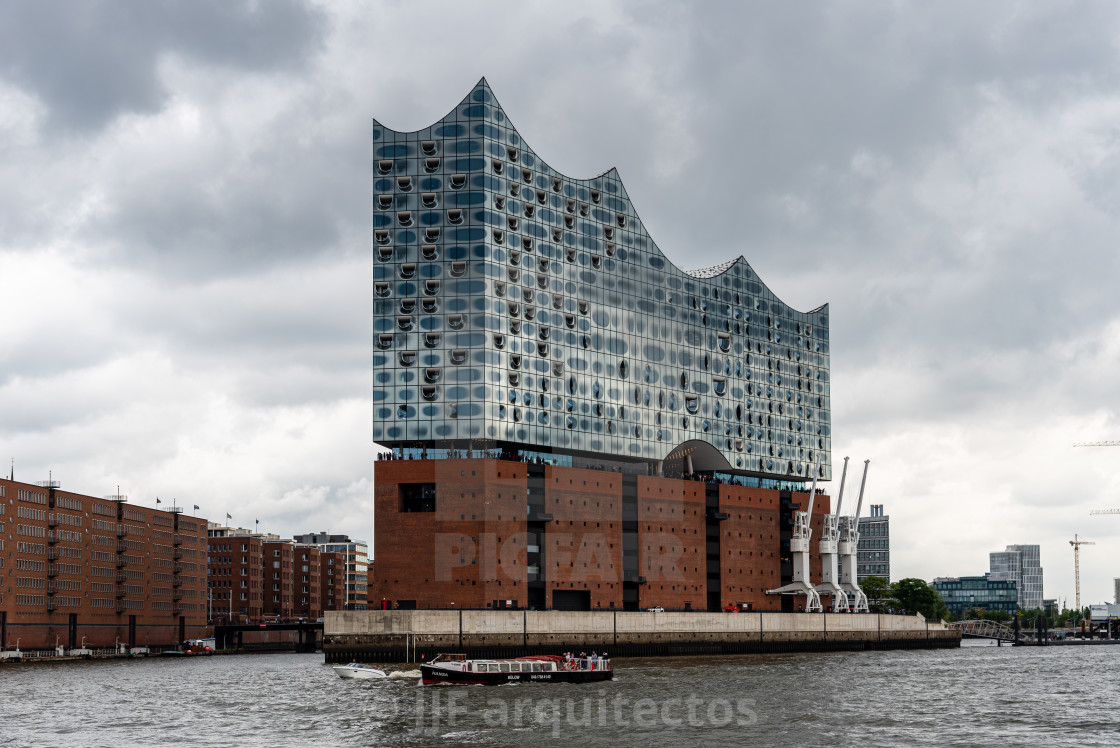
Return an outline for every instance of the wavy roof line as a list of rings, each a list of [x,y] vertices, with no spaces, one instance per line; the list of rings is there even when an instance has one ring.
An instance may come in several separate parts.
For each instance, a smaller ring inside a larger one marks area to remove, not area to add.
[[[373,118],[374,125],[394,133],[405,135],[432,128],[454,116],[461,106],[479,102],[473,99],[477,91],[483,90],[490,100],[482,102],[501,112],[509,127],[517,134],[521,148],[532,153],[542,166],[556,175],[572,182],[587,183],[613,175],[621,189],[622,195],[630,205],[638,219],[638,226],[648,239],[653,249],[674,270],[685,276],[702,280],[708,280],[718,277],[740,263],[747,269],[746,277],[756,279],[772,299],[791,311],[801,314],[808,315],[820,313],[828,308],[827,302],[811,310],[802,312],[785,303],[755,272],[743,255],[706,268],[687,270],[676,264],[660,247],[646,229],[635,205],[629,196],[624,183],[616,167],[612,167],[594,176],[585,178],[573,177],[553,167],[530,147],[498,101],[485,76],[483,76],[467,95],[444,116],[429,126],[407,131],[390,128]]]

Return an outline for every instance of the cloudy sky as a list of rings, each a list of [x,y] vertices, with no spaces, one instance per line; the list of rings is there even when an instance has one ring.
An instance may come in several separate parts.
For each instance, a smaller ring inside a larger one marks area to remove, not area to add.
[[[644,221],[667,256],[685,266],[705,266],[743,254],[777,294],[797,309],[831,304],[834,458],[872,459],[867,501],[884,504],[892,519],[893,577],[977,574],[987,571],[988,553],[1010,543],[1041,543],[1047,596],[1073,600],[1073,533],[1098,542],[1082,552],[1082,602],[1111,599],[1120,516],[1088,516],[1089,509],[1120,507],[1120,448],[1072,448],[1076,441],[1120,439],[1120,251],[1120,5],[1102,2],[961,3],[377,2],[222,2],[9,2],[0,11],[0,454],[14,460],[17,480],[46,480],[49,471],[68,489],[99,496],[120,490],[147,505],[157,496],[281,534],[324,529],[369,539],[372,501],[370,264],[371,117],[401,131],[422,128],[446,114],[483,75],[530,145],[558,170],[580,178],[617,166]]]

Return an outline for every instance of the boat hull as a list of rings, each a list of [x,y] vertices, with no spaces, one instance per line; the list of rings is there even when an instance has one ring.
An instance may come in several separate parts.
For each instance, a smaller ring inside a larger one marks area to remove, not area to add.
[[[430,665],[421,665],[422,683],[426,685],[448,684],[457,685],[498,685],[521,682],[538,683],[583,683],[607,681],[613,679],[613,670],[589,670],[537,672],[498,673],[449,670]]]
[[[346,666],[337,666],[332,669],[342,678],[347,679],[382,679],[387,677],[387,674],[382,670],[371,668],[353,668]]]

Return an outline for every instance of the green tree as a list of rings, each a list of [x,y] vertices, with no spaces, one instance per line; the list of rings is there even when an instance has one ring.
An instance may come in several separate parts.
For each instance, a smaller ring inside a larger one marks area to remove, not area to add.
[[[886,578],[875,576],[869,576],[860,582],[860,587],[867,597],[870,612],[883,613],[890,607],[895,607],[895,602],[892,597],[891,585]]]
[[[984,619],[987,613],[986,609],[976,606],[970,608],[963,614],[962,619],[969,620],[980,620]]]
[[[891,585],[892,598],[898,603],[896,612],[904,611],[908,614],[920,613],[928,619],[940,620],[946,617],[948,613],[947,606],[937,590],[923,580],[915,578],[905,578]]]
[[[1045,616],[1045,612],[1040,609],[1020,609],[1018,612],[1020,619],[1020,624],[1023,629],[1036,630],[1038,619]]]

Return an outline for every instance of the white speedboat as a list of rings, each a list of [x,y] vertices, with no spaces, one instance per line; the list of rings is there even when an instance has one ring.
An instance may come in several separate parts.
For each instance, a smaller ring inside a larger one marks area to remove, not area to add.
[[[384,671],[366,664],[351,662],[350,664],[342,666],[334,666],[333,669],[341,678],[348,679],[373,679],[386,678],[388,674]]]

